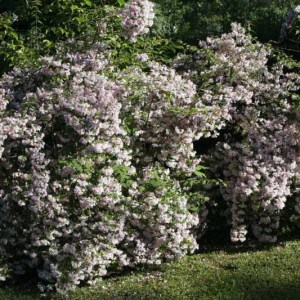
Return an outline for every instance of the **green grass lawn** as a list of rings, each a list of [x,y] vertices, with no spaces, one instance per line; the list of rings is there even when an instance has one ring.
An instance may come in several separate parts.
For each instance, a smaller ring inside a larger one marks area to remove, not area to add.
[[[201,253],[186,257],[177,262],[166,264],[156,268],[134,271],[104,280],[98,286],[91,288],[81,288],[74,291],[70,296],[71,300],[122,299],[173,299],[252,299],[300,299],[300,240],[288,242],[284,245],[276,246],[266,249],[253,250],[245,247],[228,247],[224,250],[208,249],[202,249]],[[0,300],[62,299],[58,295],[53,295],[49,298],[39,297],[37,292],[33,292],[28,286],[20,285],[0,290]]]

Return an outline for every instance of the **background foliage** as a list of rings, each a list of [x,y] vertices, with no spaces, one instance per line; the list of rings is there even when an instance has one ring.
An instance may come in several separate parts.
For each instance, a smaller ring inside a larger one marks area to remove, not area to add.
[[[164,29],[165,34],[171,37],[179,38],[190,43],[197,43],[200,39],[204,39],[208,36],[219,35],[230,30],[230,22],[237,22],[247,27],[250,26],[255,36],[262,41],[277,40],[279,35],[281,25],[288,11],[296,5],[298,1],[290,0],[234,0],[197,0],[185,1],[179,0],[175,1],[169,0],[159,0],[158,3],[162,13],[161,25]]]
[[[9,69],[9,65],[23,65],[29,62],[35,61],[39,54],[50,54],[54,52],[57,43],[70,38],[78,38],[89,35],[97,37],[99,21],[103,18],[103,6],[107,4],[114,4],[120,7],[127,1],[121,0],[8,0],[2,0],[0,4],[0,74]],[[254,35],[261,41],[278,40],[280,29],[288,11],[298,3],[294,0],[253,0],[221,0],[192,0],[188,1],[178,0],[156,0],[156,13],[157,19],[152,32],[157,36],[179,40],[192,44],[197,44],[199,40],[204,39],[208,36],[216,36],[229,30],[231,22],[237,22],[252,29]],[[175,53],[171,51],[169,57]]]

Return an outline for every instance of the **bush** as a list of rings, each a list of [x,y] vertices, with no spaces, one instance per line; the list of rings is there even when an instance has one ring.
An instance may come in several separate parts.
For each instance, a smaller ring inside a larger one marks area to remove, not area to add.
[[[128,266],[149,263],[159,263],[163,260],[176,259],[197,249],[195,228],[199,225],[197,209],[192,210],[188,200],[193,197],[193,205],[202,207],[204,196],[192,191],[185,182],[187,178],[191,179],[198,161],[193,150],[193,136],[204,134],[198,126],[206,116],[205,106],[199,103],[193,83],[183,78],[172,69],[159,63],[147,61],[147,55],[132,53],[130,59],[132,66],[118,65],[119,59],[106,43],[89,46],[88,42],[68,42],[58,55],[42,57],[33,68],[16,68],[1,79],[1,187],[0,224],[1,232],[0,241],[3,264],[3,278],[25,273],[31,269],[37,272],[42,290],[54,288],[63,293],[84,281],[92,284],[100,277]],[[127,37],[115,36],[123,40],[125,51],[128,46]],[[176,152],[175,144],[182,154],[182,159]],[[104,33],[103,40],[111,36]]]
[[[202,90],[202,102],[220,108],[220,119],[225,121],[221,125],[225,134],[207,158],[213,171],[216,175],[224,180],[226,185],[221,192],[228,205],[228,220],[231,225],[231,241],[245,241],[247,233],[253,234],[260,242],[275,242],[279,227],[280,215],[287,199],[293,192],[292,184],[298,171],[297,166],[299,158],[299,126],[296,121],[298,114],[299,97],[295,93],[299,87],[299,76],[285,68],[283,63],[277,58],[270,48],[252,40],[239,25],[233,24],[232,32],[215,39],[208,38],[206,42],[201,43],[203,50],[197,55],[180,57],[174,64],[179,68],[187,64],[189,70],[187,74]],[[203,77],[210,78],[210,86],[201,82]]]
[[[221,194],[227,205],[227,211],[217,211],[224,214],[231,225],[231,240],[244,242],[249,232],[262,242],[274,242],[279,229],[279,218],[288,196],[298,193],[299,165],[299,128],[297,123],[299,99],[296,93],[299,87],[299,77],[288,68],[295,64],[286,65],[275,55],[270,47],[253,41],[240,25],[234,24],[231,33],[202,42],[200,48],[187,47],[187,53],[176,58],[171,66],[166,65],[172,55],[179,51],[181,45],[143,36],[151,26],[154,7],[146,1],[133,0],[121,11],[105,6],[103,23],[98,31],[101,42],[97,42],[89,36],[83,41],[69,40],[57,47],[57,55],[40,57],[31,67],[16,68],[1,78],[0,85],[0,226],[1,280],[32,270],[37,273],[41,290],[55,289],[64,294],[83,282],[93,284],[101,277],[121,270],[126,266],[134,267],[141,264],[158,264],[163,261],[177,259],[197,249],[197,240],[206,230],[208,210]],[[206,155],[197,155],[193,143],[206,138],[212,138],[215,144]],[[216,185],[223,181],[225,184],[215,196]],[[207,179],[205,174],[213,173],[213,179]],[[140,24],[142,28],[135,28],[133,24]]]

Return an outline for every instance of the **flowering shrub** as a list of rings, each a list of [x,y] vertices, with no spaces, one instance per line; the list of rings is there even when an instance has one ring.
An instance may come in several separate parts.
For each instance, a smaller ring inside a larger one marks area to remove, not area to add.
[[[0,247],[3,263],[1,279],[19,274],[24,274],[30,269],[36,270],[42,291],[54,288],[63,294],[82,282],[93,283],[100,277],[119,270],[126,265],[151,264],[180,257],[197,249],[195,228],[199,226],[198,212],[191,213],[188,201],[192,194],[195,199],[195,193],[182,185],[185,172],[189,177],[198,161],[192,148],[193,134],[202,135],[197,127],[205,113],[194,109],[197,104],[194,85],[180,76],[172,69],[154,62],[149,62],[149,72],[137,67],[131,67],[121,70],[113,63],[111,50],[105,45],[94,45],[90,50],[72,51],[69,45],[68,52],[52,57],[42,57],[39,68],[25,69],[15,69],[1,79],[1,107],[0,208],[1,222]],[[183,159],[179,157],[171,141],[181,147]],[[161,133],[157,131],[157,139],[153,139],[158,128],[155,122],[160,122]],[[169,81],[170,77],[175,80],[173,84]],[[166,143],[166,137],[170,138],[171,142]],[[143,58],[142,63],[148,64]]]
[[[119,271],[125,266],[133,267],[142,264],[158,264],[163,261],[177,259],[197,249],[197,239],[205,231],[208,211],[203,202],[208,201],[205,191],[212,182],[205,178],[201,161],[206,160],[215,176],[225,181],[226,185],[220,191],[230,211],[226,216],[232,227],[231,236],[232,241],[244,241],[249,230],[262,242],[275,242],[281,211],[290,193],[298,193],[299,179],[299,129],[296,122],[299,112],[294,111],[297,98],[292,93],[298,89],[299,79],[294,73],[288,73],[279,62],[270,63],[271,49],[253,41],[239,25],[234,24],[232,33],[201,43],[202,49],[193,57],[187,55],[178,57],[170,67],[154,61],[148,53],[128,50],[129,45],[123,37],[124,50],[129,58],[124,62],[124,53],[116,53],[120,36],[113,38],[106,33],[108,26],[101,25],[103,43],[80,42],[67,44],[54,56],[42,57],[38,63],[39,67],[15,69],[0,79],[0,227],[1,279],[24,273],[31,269],[37,272],[42,290],[55,289],[63,294],[83,282],[93,284],[102,276]],[[124,8],[122,26],[132,40],[145,33],[152,23],[153,5],[147,1],[132,0]],[[195,152],[193,142],[209,137],[214,138],[217,144],[208,155],[201,157]],[[298,197],[295,211],[300,214]]]
[[[125,235],[125,198],[122,194],[122,186],[114,177],[113,166],[130,165],[130,152],[126,147],[126,133],[120,126],[121,121],[119,115],[121,106],[118,100],[119,88],[106,77],[98,73],[108,63],[103,55],[91,51],[84,54],[67,54],[64,61],[45,57],[42,67],[37,70],[15,70],[9,75],[3,78],[1,103],[2,107],[1,130],[2,134],[1,179],[1,249],[13,273],[24,273],[28,267],[37,269],[39,278],[47,282],[56,282],[57,290],[67,290],[85,280],[92,281],[95,277],[105,275],[111,265],[127,265],[125,254],[116,247]]]
[[[211,85],[204,87],[202,93],[203,103],[208,103],[221,109],[220,119],[226,133],[210,156],[206,156],[212,168],[226,182],[226,186],[220,190],[230,209],[228,218],[232,228],[231,233],[231,241],[245,241],[249,230],[261,242],[275,242],[279,226],[280,212],[285,205],[286,199],[291,193],[291,185],[296,173],[296,167],[299,155],[299,129],[295,120],[290,117],[293,106],[293,92],[298,89],[299,79],[296,74],[284,72],[282,64],[278,63],[269,64],[269,60],[272,55],[271,50],[258,43],[253,43],[251,39],[239,25],[233,24],[232,33],[224,34],[221,38],[211,39],[199,44],[203,47],[206,57],[203,53],[194,64],[194,70],[190,70],[186,75],[197,83],[201,88],[201,77],[209,78]],[[187,63],[191,64],[189,57],[181,57],[174,62],[177,67]],[[204,63],[210,63],[209,68],[203,68]]]

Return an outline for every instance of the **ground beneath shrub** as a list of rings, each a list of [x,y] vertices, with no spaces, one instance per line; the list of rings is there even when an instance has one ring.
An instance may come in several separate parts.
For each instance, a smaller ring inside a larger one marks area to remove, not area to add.
[[[136,270],[104,280],[95,287],[91,288],[79,288],[70,295],[70,299],[74,300],[133,299],[176,299],[180,300],[187,299],[284,299],[300,299],[300,240],[292,240],[267,249],[257,249],[253,247],[223,247],[202,249],[199,254],[186,257],[177,262],[163,265],[158,268]],[[0,289],[0,299],[11,300],[62,299],[57,294],[50,297],[41,297],[27,285],[22,284],[15,286]]]

